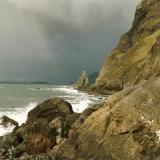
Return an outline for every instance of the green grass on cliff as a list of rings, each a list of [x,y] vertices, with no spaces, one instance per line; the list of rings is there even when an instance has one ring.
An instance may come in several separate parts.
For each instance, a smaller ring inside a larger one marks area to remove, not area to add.
[[[144,71],[143,70],[148,57],[149,57],[152,47],[156,41],[158,36],[160,36],[160,31],[158,31],[153,34],[149,36],[148,36],[137,43],[126,52],[125,53],[121,52],[118,50],[114,50],[108,60],[105,66],[103,67],[105,68],[102,74],[105,77],[101,77],[102,82],[103,80],[106,81],[106,75],[108,80],[115,80],[121,78],[125,80],[125,82],[127,82],[131,83],[137,78],[138,78],[140,72]]]

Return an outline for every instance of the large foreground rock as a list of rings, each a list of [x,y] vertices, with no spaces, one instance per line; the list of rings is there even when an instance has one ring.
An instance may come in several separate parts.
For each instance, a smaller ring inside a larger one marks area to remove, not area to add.
[[[53,120],[55,118],[60,116],[63,117],[67,117],[65,116],[70,115],[74,113],[72,109],[72,108],[71,104],[65,101],[61,98],[56,97],[51,99],[50,99],[42,103],[28,113],[28,117],[27,121],[34,121],[38,118],[44,118],[48,120],[49,121]]]
[[[67,141],[54,148],[50,151],[50,155],[67,160],[130,160],[156,160],[157,157],[160,156],[160,94],[160,78],[154,78],[149,81],[144,81],[137,85],[124,90],[112,96],[109,101],[104,104],[103,107],[92,113],[80,126],[72,128],[72,132],[69,137]]]
[[[54,146],[60,143],[63,139],[67,138],[68,134],[68,130],[70,129],[72,123],[74,122],[77,115],[73,112],[71,104],[67,102],[60,98],[53,98],[51,99],[46,101],[42,103],[36,107],[28,113],[28,118],[26,122],[26,123],[19,127],[15,128],[13,132],[9,135],[0,138],[0,149],[2,154],[8,155],[10,151],[14,152],[14,157],[20,157],[21,155],[28,154],[33,154],[33,155],[37,154],[46,153],[51,150]]]

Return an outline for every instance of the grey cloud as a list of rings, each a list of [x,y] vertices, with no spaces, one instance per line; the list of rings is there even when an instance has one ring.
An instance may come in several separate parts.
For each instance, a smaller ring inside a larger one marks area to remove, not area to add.
[[[51,81],[55,83],[65,83],[76,79],[84,68],[90,72],[90,73],[99,70],[105,58],[107,53],[109,53],[111,49],[115,47],[122,33],[128,30],[133,19],[135,7],[140,0],[127,1],[127,0],[61,0],[34,0],[30,1],[26,0],[0,0],[0,59],[0,79],[12,80],[13,79],[20,79],[40,81]]]

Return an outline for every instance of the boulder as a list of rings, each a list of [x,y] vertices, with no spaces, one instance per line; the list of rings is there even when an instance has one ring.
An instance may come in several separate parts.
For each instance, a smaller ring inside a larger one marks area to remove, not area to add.
[[[71,126],[71,122],[72,123],[75,121],[74,114],[71,104],[65,101],[61,98],[56,97],[51,99],[50,99],[42,103],[29,112],[28,115],[27,121],[19,127],[15,128],[11,134],[7,136],[0,139],[0,147],[2,150],[5,149],[5,154],[9,152],[14,146],[14,157],[16,158],[20,157],[24,154],[30,154],[35,155],[43,153],[47,153],[49,151],[56,145],[60,143],[68,136],[68,132]]]
[[[49,127],[49,124],[47,120],[43,118],[44,119],[38,119],[34,121],[27,123],[25,127],[25,138],[24,136],[27,145],[27,149],[29,153],[34,154],[46,153],[48,151],[56,144],[56,132]]]
[[[51,99],[50,99],[42,103],[36,107],[28,113],[28,117],[27,121],[34,121],[38,118],[44,118],[48,120],[49,121],[50,121],[57,117],[65,117],[74,113],[72,108],[71,104],[65,101],[61,98],[56,97]]]
[[[6,116],[2,116],[0,119],[0,125],[7,128],[7,127],[12,126],[18,127],[16,126],[18,126],[18,122],[14,121],[16,120],[10,119],[10,118]]]
[[[67,117],[73,115],[74,113],[71,104],[65,101],[61,98],[56,97],[42,103],[36,107],[28,113],[28,117],[25,129],[27,135],[26,136],[28,151],[33,154],[36,154],[45,153],[55,146],[57,143],[61,143],[56,139],[61,139],[61,140],[67,136],[69,127],[71,126],[66,122]]]

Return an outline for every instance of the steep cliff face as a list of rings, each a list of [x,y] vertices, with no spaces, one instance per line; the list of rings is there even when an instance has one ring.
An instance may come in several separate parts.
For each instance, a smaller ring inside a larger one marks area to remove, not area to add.
[[[113,50],[111,54],[107,59],[101,70],[99,75],[96,81],[96,85],[101,86],[105,86],[126,85],[134,84],[138,82],[143,79],[149,79],[154,76],[160,76],[160,11],[160,0],[143,0],[137,7],[135,15],[135,19],[133,23],[132,28],[127,33],[123,35],[117,47]]]

